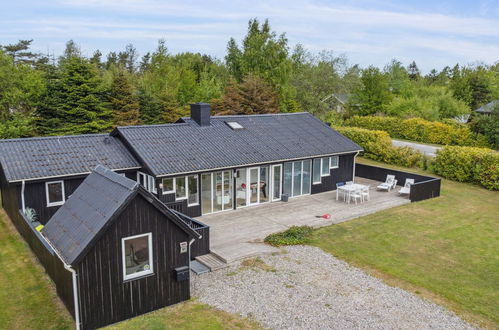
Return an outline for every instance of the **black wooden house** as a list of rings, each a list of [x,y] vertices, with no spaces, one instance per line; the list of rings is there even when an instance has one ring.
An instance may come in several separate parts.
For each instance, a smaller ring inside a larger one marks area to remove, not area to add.
[[[57,283],[57,285],[73,287],[72,301],[66,301],[66,305],[71,305],[74,316],[81,328],[88,329],[99,327],[116,322],[185,300],[190,299],[189,278],[189,254],[190,244],[200,236],[173,212],[136,182],[121,176],[99,165],[82,183],[65,203],[48,222],[41,232],[72,276],[67,278],[68,283]]]

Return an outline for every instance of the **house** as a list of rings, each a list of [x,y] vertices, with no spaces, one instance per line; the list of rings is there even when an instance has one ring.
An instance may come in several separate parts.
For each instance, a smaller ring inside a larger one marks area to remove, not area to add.
[[[72,288],[73,303],[73,311],[77,324],[83,329],[92,329],[133,317],[159,308],[190,299],[189,276],[190,245],[199,235],[154,196],[135,181],[119,175],[99,165],[79,186],[46,224],[41,233],[63,263],[66,271],[72,273],[72,277],[66,277],[66,283],[60,282],[55,285]]]
[[[475,112],[480,114],[487,115],[491,115],[492,113],[495,109],[499,109],[499,100],[494,100],[483,106],[475,110]]]
[[[336,183],[353,180],[355,176],[355,157],[363,149],[307,112],[260,115],[211,116],[210,104],[198,103],[191,105],[191,115],[172,124],[119,127],[109,134],[97,134],[0,140],[0,184],[3,207],[55,283],[57,292],[81,327],[92,328],[115,322],[189,298],[188,281],[182,281],[191,259],[209,253],[209,228],[192,217],[266,204],[336,189]],[[33,227],[34,220],[45,226],[40,233]]]

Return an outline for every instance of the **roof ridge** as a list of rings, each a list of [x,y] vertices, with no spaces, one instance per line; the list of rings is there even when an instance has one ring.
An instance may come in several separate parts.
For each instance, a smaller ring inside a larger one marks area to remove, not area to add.
[[[158,127],[177,126],[187,126],[190,124],[186,123],[176,123],[178,122],[174,123],[157,124],[139,125],[121,126],[117,127],[117,129],[121,129],[138,128],[143,128]],[[190,117],[186,117],[184,118],[189,118],[190,120]]]
[[[300,112],[280,113],[255,114],[251,114],[231,115],[219,115],[221,116],[216,115],[212,115],[209,119],[215,119],[232,118],[237,117],[235,118],[248,117],[260,117],[281,116],[295,115],[304,114],[308,114],[313,116],[310,112],[304,111]],[[192,118],[190,117],[181,117],[181,119],[186,120],[192,120]]]
[[[95,168],[92,172],[97,174],[104,178],[125,188],[130,191],[135,191],[138,187],[139,183],[125,177],[123,177],[111,170],[104,166],[99,164]],[[119,180],[124,179],[134,182],[132,188]],[[109,174],[107,173],[112,173],[116,176],[116,180],[110,176],[105,174]]]
[[[93,133],[89,134],[68,135],[46,136],[26,137],[22,138],[2,139],[0,139],[0,143],[16,142],[21,141],[26,141],[45,140],[62,139],[60,138],[67,139],[71,138],[92,137],[96,137],[100,136],[105,137],[113,137],[108,133]]]

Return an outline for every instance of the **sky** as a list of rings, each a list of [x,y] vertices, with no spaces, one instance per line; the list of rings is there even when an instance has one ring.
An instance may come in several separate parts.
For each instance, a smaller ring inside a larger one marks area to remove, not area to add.
[[[350,64],[360,64],[363,68],[372,65],[382,67],[395,57],[406,65],[414,60],[423,72],[457,64],[472,64],[480,61],[489,64],[499,61],[499,0],[457,0],[453,1],[423,0],[329,0],[266,0],[227,1],[159,0],[0,0],[1,15],[0,26],[0,44],[9,44],[21,39],[34,39],[33,49],[58,56],[63,52],[65,43],[71,39],[79,44],[85,55],[90,57],[97,48],[103,53],[123,50],[127,44],[132,43],[142,55],[155,49],[159,39],[165,39],[168,49],[173,53],[190,51],[205,53],[223,60],[229,38],[234,37],[239,43],[246,34],[248,19],[257,18],[262,21],[268,18],[272,29],[278,33],[285,33],[291,49],[299,42],[312,52],[328,50],[340,55],[346,55]]]

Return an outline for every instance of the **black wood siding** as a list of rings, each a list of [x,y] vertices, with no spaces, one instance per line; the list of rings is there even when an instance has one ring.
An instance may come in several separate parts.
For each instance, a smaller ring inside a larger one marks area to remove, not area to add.
[[[334,169],[330,169],[330,175],[322,177],[320,184],[312,184],[311,193],[314,194],[334,190],[336,190],[336,183],[340,182],[351,181],[353,180],[353,176],[354,162],[355,153],[350,154],[340,155],[338,161],[339,167]],[[313,180],[313,172],[312,174],[312,182]],[[313,170],[313,163],[312,168]]]
[[[80,304],[82,325],[84,329],[99,327],[133,317],[159,308],[186,300],[190,298],[189,281],[177,282],[174,276],[174,268],[182,266],[188,266],[188,253],[180,254],[180,242],[188,242],[188,235],[174,223],[168,219],[142,197],[138,195],[125,209],[80,263],[76,266],[79,280]],[[153,248],[153,266],[154,274],[141,278],[123,282],[121,239],[125,237],[141,234],[152,232]]]
[[[156,180],[156,187],[158,192],[157,197],[164,203],[169,207],[186,215],[190,217],[196,217],[201,216],[201,188],[200,177],[199,173],[194,175],[198,175],[198,181],[199,205],[189,206],[186,199],[176,201],[175,193],[163,194],[161,189],[160,189],[159,185],[162,181],[162,178]]]

